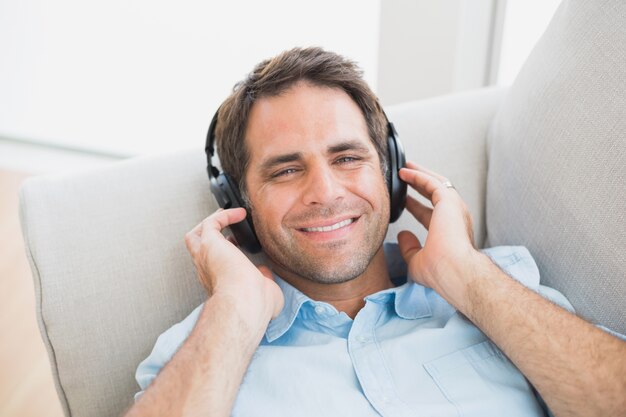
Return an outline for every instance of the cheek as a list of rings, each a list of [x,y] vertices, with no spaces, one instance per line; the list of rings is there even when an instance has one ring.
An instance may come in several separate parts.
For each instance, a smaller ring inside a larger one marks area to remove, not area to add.
[[[389,202],[388,188],[385,179],[380,171],[381,170],[367,170],[367,172],[362,172],[356,177],[352,179],[350,189],[352,193],[369,202],[373,207],[378,208]]]
[[[262,222],[262,228],[266,230],[278,230],[282,221],[292,204],[295,197],[294,193],[286,193],[274,190],[270,193],[259,193],[252,199],[253,219],[256,222]]]

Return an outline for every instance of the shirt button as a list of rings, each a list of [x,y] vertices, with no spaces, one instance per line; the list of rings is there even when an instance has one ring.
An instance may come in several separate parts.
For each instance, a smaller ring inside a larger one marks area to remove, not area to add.
[[[370,340],[368,336],[362,335],[360,335],[356,337],[356,339],[358,342],[365,343],[369,341]]]
[[[322,306],[318,305],[319,306],[316,306],[314,310],[319,315],[321,315],[326,312],[326,308]]]

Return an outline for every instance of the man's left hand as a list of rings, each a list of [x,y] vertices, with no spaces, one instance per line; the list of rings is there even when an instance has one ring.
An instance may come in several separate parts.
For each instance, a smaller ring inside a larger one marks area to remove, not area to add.
[[[398,241],[403,258],[407,264],[410,277],[420,284],[432,288],[449,302],[458,308],[464,297],[465,283],[459,280],[460,276],[459,272],[479,253],[474,248],[471,216],[465,203],[454,187],[442,176],[412,162],[407,162],[406,167],[401,169],[399,173],[401,179],[432,203],[433,208],[428,207],[411,196],[407,196],[406,208],[428,231],[428,236],[423,246],[412,232],[405,231],[399,232]]]

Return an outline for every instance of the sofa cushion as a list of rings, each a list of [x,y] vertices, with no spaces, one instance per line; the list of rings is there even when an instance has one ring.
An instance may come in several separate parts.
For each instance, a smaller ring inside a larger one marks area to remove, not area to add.
[[[63,176],[34,177],[26,181],[21,190],[21,211],[22,227],[35,284],[39,325],[49,354],[58,393],[66,415],[81,416],[117,416],[132,402],[132,393],[138,389],[133,377],[137,365],[151,350],[157,335],[186,316],[206,298],[205,293],[195,276],[194,267],[184,245],[184,234],[216,208],[210,192],[205,169],[206,161],[200,151],[186,154],[139,158],[118,163],[86,173]]]
[[[540,268],[543,284],[553,287],[565,294],[583,317],[626,334],[626,3],[622,0],[593,1],[577,0],[562,2],[546,31],[532,52],[510,90],[492,124],[488,140],[489,156],[486,213],[488,245],[523,245],[529,248]]]

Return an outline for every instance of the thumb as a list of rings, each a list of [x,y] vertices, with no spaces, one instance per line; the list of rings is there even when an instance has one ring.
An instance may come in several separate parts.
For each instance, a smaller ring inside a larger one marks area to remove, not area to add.
[[[405,263],[409,264],[412,257],[419,252],[422,248],[421,244],[417,238],[413,233],[406,231],[401,231],[397,237],[400,251]]]

